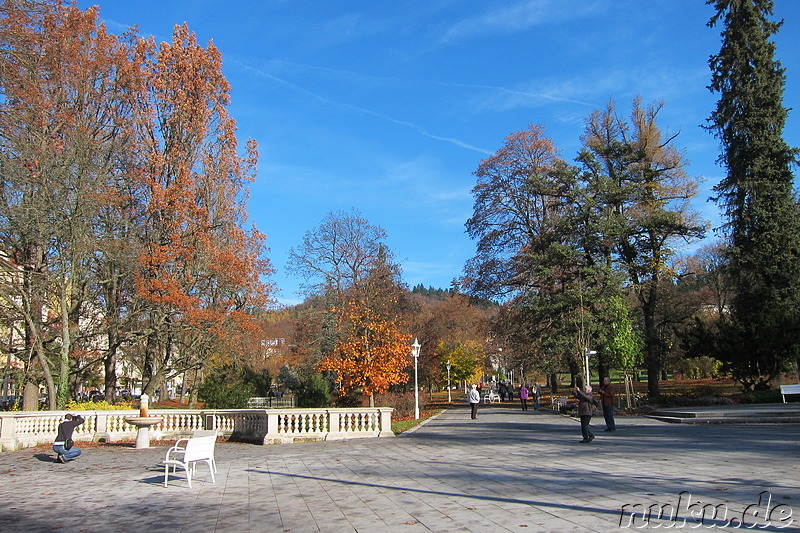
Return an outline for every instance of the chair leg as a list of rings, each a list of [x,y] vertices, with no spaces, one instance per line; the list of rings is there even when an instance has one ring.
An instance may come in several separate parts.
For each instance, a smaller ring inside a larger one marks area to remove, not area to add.
[[[209,467],[209,470],[212,478],[212,482],[216,484],[214,472],[215,470],[213,464],[213,459],[208,459],[206,461]]]

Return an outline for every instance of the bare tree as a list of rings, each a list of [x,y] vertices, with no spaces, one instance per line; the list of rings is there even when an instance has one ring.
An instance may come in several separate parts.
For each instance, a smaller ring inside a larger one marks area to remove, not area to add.
[[[318,227],[306,233],[300,247],[290,249],[287,270],[300,276],[311,283],[305,287],[310,294],[329,290],[338,295],[350,287],[357,285],[367,277],[376,265],[376,261],[382,257],[386,259],[386,248],[384,244],[387,236],[383,228],[371,224],[354,209],[349,213],[341,211],[327,213]]]

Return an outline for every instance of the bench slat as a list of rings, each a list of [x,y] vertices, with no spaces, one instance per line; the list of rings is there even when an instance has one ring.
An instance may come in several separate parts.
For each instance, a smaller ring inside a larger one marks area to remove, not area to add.
[[[800,394],[800,384],[792,384],[788,385],[781,385],[780,388],[782,396],[783,403],[786,403],[785,395],[790,394]]]

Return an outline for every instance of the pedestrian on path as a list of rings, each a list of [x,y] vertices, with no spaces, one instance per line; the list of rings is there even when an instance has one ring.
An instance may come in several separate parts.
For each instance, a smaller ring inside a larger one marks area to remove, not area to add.
[[[578,413],[580,417],[583,440],[579,441],[582,443],[589,443],[594,439],[594,435],[591,431],[589,426],[593,412],[593,403],[595,403],[592,393],[592,389],[590,385],[584,387],[582,380],[578,380],[577,386],[574,389],[575,396],[579,401]]]
[[[471,410],[471,419],[477,419],[477,414],[478,406],[480,402],[480,394],[477,389],[477,385],[473,384],[468,394],[468,400],[470,404]]]
[[[614,416],[614,407],[615,391],[609,377],[605,377],[603,380],[603,384],[600,390],[602,408],[606,426],[605,432],[612,432],[616,431]]]
[[[522,384],[519,390],[519,395],[522,405],[522,411],[528,410],[527,401],[529,396],[529,392],[525,384]]]
[[[540,406],[541,391],[541,387],[539,386],[538,382],[534,382],[532,387],[532,391],[534,403],[534,410],[538,410]]]
[[[81,450],[75,446],[72,440],[74,429],[86,421],[79,415],[75,415],[67,413],[58,427],[56,440],[54,441],[52,446],[57,455],[56,461],[60,463],[65,463],[74,459],[81,455]]]

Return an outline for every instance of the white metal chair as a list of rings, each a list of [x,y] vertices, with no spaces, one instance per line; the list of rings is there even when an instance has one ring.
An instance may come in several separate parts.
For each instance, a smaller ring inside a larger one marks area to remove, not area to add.
[[[491,391],[485,395],[484,396],[484,403],[500,402],[500,396],[492,391]]]
[[[167,451],[167,458],[171,458],[175,459],[184,454],[186,443],[190,438],[182,438],[177,440],[173,446]],[[216,440],[217,432],[214,430],[196,430],[192,432],[192,438],[206,436],[214,436]],[[212,455],[212,461],[213,471],[217,473],[216,463]],[[173,468],[173,472],[175,472],[175,468]]]
[[[214,474],[216,469],[214,458],[214,447],[216,440],[216,434],[193,437],[186,439],[180,439],[186,441],[185,446],[181,447],[173,446],[168,450],[164,460],[165,470],[165,488],[168,484],[169,470],[172,466],[174,475],[178,466],[182,467],[186,473],[189,488],[191,488],[191,479],[196,471],[196,464],[199,462],[204,462],[208,465],[213,484],[216,482]],[[183,458],[176,458],[181,455]]]
[[[568,403],[568,398],[565,396],[563,396],[559,398],[555,398],[553,401],[553,410],[560,410],[561,407],[567,407]]]

